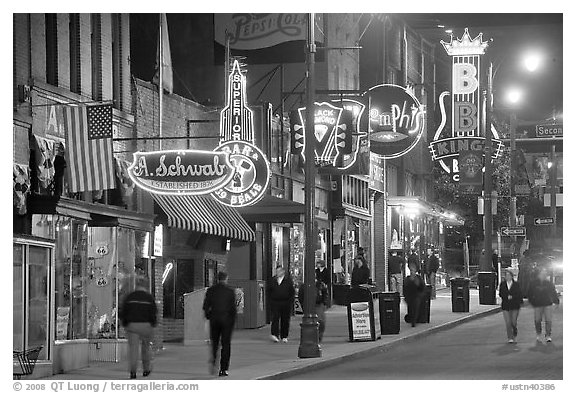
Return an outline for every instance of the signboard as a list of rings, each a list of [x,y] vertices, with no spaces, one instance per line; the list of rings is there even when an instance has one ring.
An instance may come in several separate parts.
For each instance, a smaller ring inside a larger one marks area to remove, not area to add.
[[[534,225],[540,226],[545,225],[552,225],[555,223],[555,219],[552,217],[546,217],[542,218],[535,218],[534,221]]]
[[[347,99],[342,99],[329,102],[314,103],[314,155],[319,174],[369,174],[369,154],[367,133],[360,130],[367,129],[364,104],[357,100]],[[307,142],[305,136],[306,108],[304,107],[290,113],[291,141],[291,153],[301,155],[303,163],[305,160],[305,147]]]
[[[245,299],[244,293],[244,289],[240,287],[235,287],[237,288],[234,288],[235,293],[236,305],[237,314],[242,314],[244,313]]]
[[[516,184],[515,187],[515,191],[516,195],[530,195],[531,191],[530,185],[528,184]]]
[[[58,307],[56,313],[56,340],[66,340],[67,338],[69,319],[70,311],[70,307]]]
[[[160,224],[155,227],[154,235],[153,250],[153,255],[156,256],[163,256],[163,226],[164,225]]]
[[[373,153],[370,153],[370,165],[369,188],[371,189],[383,193],[385,192],[385,177],[384,166],[381,157],[380,157]]]
[[[254,136],[252,111],[247,107],[246,92],[246,77],[242,74],[238,61],[234,61],[228,84],[227,103],[220,115],[220,145],[212,151],[192,150],[172,150],[134,153],[134,160],[128,169],[128,174],[136,185],[152,193],[176,195],[201,195],[210,194],[220,203],[234,207],[240,207],[254,204],[264,196],[270,179],[270,168],[268,160],[260,149],[254,145]]]
[[[526,236],[526,228],[524,227],[502,227],[501,230],[501,234],[504,236]]]
[[[409,152],[417,144],[421,137],[424,129],[426,109],[409,90],[400,86],[388,84],[382,84],[371,88],[363,94],[369,101],[369,114],[368,131],[370,143],[370,151],[386,159],[399,157]]]
[[[369,302],[358,302],[350,304],[351,310],[352,336],[353,340],[371,340],[372,337],[371,332],[371,323],[369,306]]]
[[[546,125],[537,125],[536,128],[536,135],[535,133],[536,138],[563,137],[563,124],[550,124]]]
[[[231,49],[246,50],[258,49],[270,47],[284,42],[301,40],[304,41],[307,37],[307,15],[302,13],[255,14],[247,13],[228,14],[214,13],[215,41],[222,45],[226,45],[226,34],[230,39],[229,44]],[[316,14],[316,26],[322,26],[322,14]],[[315,40],[320,42],[323,36],[319,30]]]
[[[483,174],[482,170],[483,166],[482,157],[482,153],[478,151],[460,151],[458,161],[460,175],[460,179],[459,183],[461,192],[462,191],[469,194],[480,194],[482,190],[483,178]]]
[[[466,28],[464,33],[461,39],[454,40],[452,36],[449,43],[441,41],[448,55],[452,57],[452,93],[444,92],[440,94],[439,103],[442,119],[432,141],[429,146],[433,161],[438,161],[442,168],[456,181],[460,180],[458,160],[460,152],[473,151],[483,152],[485,148],[485,137],[481,133],[481,116],[483,107],[480,97],[479,78],[481,74],[480,63],[480,56],[484,54],[489,42],[482,41],[482,33],[472,40]],[[492,159],[499,157],[504,149],[496,130],[492,124],[490,128],[492,144]],[[450,98],[449,105],[446,98]]]

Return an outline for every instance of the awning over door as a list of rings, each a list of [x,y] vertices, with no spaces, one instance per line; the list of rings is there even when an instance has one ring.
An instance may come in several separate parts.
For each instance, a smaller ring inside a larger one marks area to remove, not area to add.
[[[219,203],[209,196],[169,195],[152,194],[154,199],[166,214],[168,218],[168,226],[213,235],[250,242],[255,240],[255,236],[254,232],[246,222],[234,208],[228,207]]]

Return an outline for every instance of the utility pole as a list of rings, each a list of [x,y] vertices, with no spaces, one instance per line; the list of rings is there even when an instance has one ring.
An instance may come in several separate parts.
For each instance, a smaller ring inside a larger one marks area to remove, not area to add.
[[[484,148],[485,152],[484,192],[484,221],[485,225],[484,246],[484,257],[481,262],[480,271],[491,271],[492,261],[491,262],[492,252],[492,226],[493,226],[491,201],[492,191],[492,151],[491,128],[491,121],[493,89],[492,85],[493,81],[493,66],[490,61],[488,72],[488,91],[483,92],[484,98],[483,100],[485,108],[483,112],[483,120],[482,125],[485,137],[485,144]]]
[[[556,151],[556,147],[553,142],[551,149],[551,156],[550,185],[551,189],[550,194],[551,198],[550,203],[550,214],[553,220],[553,224],[551,228],[551,235],[554,241],[556,237],[557,227],[556,217],[557,203],[556,197],[557,193],[556,191],[557,181],[557,174]]]
[[[305,128],[305,220],[304,228],[305,234],[304,281],[304,293],[303,316],[301,326],[301,338],[298,353],[298,358],[312,358],[321,356],[321,350],[319,346],[319,336],[317,316],[315,312],[315,300],[316,296],[315,285],[315,248],[317,236],[315,224],[315,183],[316,171],[314,155],[314,113],[315,91],[315,55],[316,49],[314,36],[315,28],[315,14],[311,12],[308,16],[307,55],[307,98]]]
[[[511,227],[515,227],[517,222],[516,205],[516,194],[515,190],[516,184],[516,174],[517,166],[516,157],[517,159],[516,150],[516,132],[517,122],[516,113],[513,111],[510,115],[510,145],[511,153],[510,176],[510,221],[509,223]]]

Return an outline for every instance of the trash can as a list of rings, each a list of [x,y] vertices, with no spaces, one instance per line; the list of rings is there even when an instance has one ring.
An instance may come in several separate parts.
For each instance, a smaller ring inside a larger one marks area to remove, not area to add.
[[[400,330],[400,294],[397,292],[384,292],[379,294],[380,319],[381,333],[382,335],[393,334],[399,334]]]
[[[430,323],[430,313],[431,297],[432,285],[426,284],[423,293],[423,297],[420,304],[420,311],[418,317],[417,323]]]
[[[374,286],[368,286],[361,285],[351,287],[348,293],[347,303],[349,336],[349,341],[374,341],[380,338],[381,333],[380,318],[379,293]]]
[[[457,278],[453,278],[450,280],[451,284],[451,292],[452,308],[452,312],[469,312],[469,298],[470,300],[469,286],[470,280],[467,278],[459,277]]]
[[[492,272],[479,272],[478,275],[479,299],[479,304],[484,305],[496,305],[496,273]]]

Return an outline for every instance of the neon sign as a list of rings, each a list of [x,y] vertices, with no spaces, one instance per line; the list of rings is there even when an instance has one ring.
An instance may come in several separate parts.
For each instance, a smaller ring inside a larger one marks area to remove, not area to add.
[[[227,104],[220,114],[220,144],[213,151],[191,150],[172,150],[134,153],[134,160],[128,169],[128,174],[135,184],[152,193],[172,195],[201,195],[210,194],[219,202],[228,206],[237,207],[252,205],[263,197],[268,186],[270,175],[269,163],[263,152],[254,145],[253,117],[252,112],[247,106],[246,93],[246,77],[242,75],[238,61],[235,61],[229,79],[229,88],[227,96]]]
[[[235,59],[229,78],[227,100],[227,104],[220,114],[220,145],[213,151],[227,154],[234,169],[233,177],[223,186],[210,194],[219,202],[232,207],[239,207],[253,205],[264,196],[268,186],[271,174],[269,162],[262,151],[254,143],[253,118],[252,111],[247,107],[246,90],[246,78],[241,72],[239,62]]]
[[[426,110],[419,102],[412,92],[400,86],[388,84],[382,84],[371,88],[363,94],[369,98],[369,127],[370,151],[386,159],[399,157],[407,153],[416,146],[423,133]]]
[[[452,57],[452,95],[448,92],[440,93],[439,102],[442,120],[429,147],[433,160],[438,161],[443,169],[452,176],[454,181],[460,181],[458,159],[460,152],[484,151],[485,138],[481,134],[480,116],[482,109],[480,102],[480,83],[478,77],[480,73],[480,58],[485,52],[489,42],[482,41],[482,33],[472,40],[466,27],[462,38],[454,40],[452,35],[449,43],[441,41],[448,55]],[[493,160],[501,155],[503,149],[503,145],[493,125],[490,130],[492,136]],[[451,95],[450,118],[449,122],[446,107],[446,99]],[[442,138],[447,129],[450,136]]]
[[[361,125],[361,119],[365,109],[365,105],[355,100],[349,99],[342,99],[329,102],[314,102],[314,160],[322,173],[344,173],[356,163],[359,154],[362,140],[367,137],[367,133],[360,131]],[[293,154],[300,154],[305,161],[304,153],[306,144],[305,131],[306,112],[307,108],[303,107],[296,112],[290,113],[290,120],[292,136],[292,143],[291,150]]]

